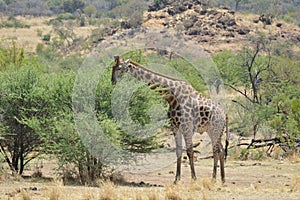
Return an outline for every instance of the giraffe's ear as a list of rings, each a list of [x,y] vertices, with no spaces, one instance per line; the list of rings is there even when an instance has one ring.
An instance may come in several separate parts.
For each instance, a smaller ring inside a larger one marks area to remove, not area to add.
[[[116,63],[120,63],[120,59],[119,55],[116,55],[115,54],[114,59]]]
[[[128,59],[124,62],[126,65],[130,63],[130,60]]]

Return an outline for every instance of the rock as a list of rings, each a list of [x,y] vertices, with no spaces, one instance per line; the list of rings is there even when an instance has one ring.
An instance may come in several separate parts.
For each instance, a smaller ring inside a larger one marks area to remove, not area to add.
[[[121,24],[121,28],[124,29],[130,29],[131,28],[131,24],[130,23],[126,21],[122,21]]]
[[[220,20],[218,19],[222,18],[222,13],[219,13],[215,15],[215,19]]]
[[[202,10],[198,13],[201,15],[205,15],[208,11],[206,10]]]
[[[180,12],[183,12],[187,10],[187,7],[183,6],[179,6],[175,8]]]
[[[33,191],[37,191],[39,189],[37,187],[33,186],[32,185],[29,189]]]
[[[237,30],[238,34],[243,35],[245,35],[249,33],[250,31],[250,29],[248,28],[241,28]]]
[[[183,4],[185,6],[189,9],[192,7],[193,7],[194,3],[191,1],[184,1]]]
[[[168,8],[167,13],[172,16],[174,16],[176,13],[174,9],[172,8]]]
[[[233,26],[236,25],[236,22],[234,18],[230,18],[226,17],[227,18],[222,18],[218,20],[218,23],[222,23],[220,24],[227,26],[225,27],[229,26]]]
[[[271,25],[272,23],[272,19],[271,18],[267,18],[266,23],[265,21],[266,25]]]
[[[210,40],[206,37],[204,37],[200,39],[199,42],[205,43],[209,41]]]
[[[145,186],[146,185],[145,182],[142,181],[138,184],[141,186]]]
[[[255,23],[257,23],[261,20],[257,19],[254,19],[253,22]]]
[[[226,13],[232,14],[230,15],[235,15],[235,11],[231,10],[230,10]]]
[[[191,28],[192,26],[193,28],[194,22],[190,20],[189,20],[185,22],[184,25],[185,29],[187,30]]]
[[[187,30],[187,35],[199,35],[200,34],[200,30],[197,28],[191,28],[188,32]]]
[[[219,12],[216,10],[211,10],[207,12],[209,13],[207,14],[212,15],[217,15]]]
[[[201,11],[199,7],[195,7],[194,10],[196,13],[200,13]]]
[[[152,12],[156,11],[160,9],[160,6],[157,4],[153,3],[149,5],[148,8],[148,12]]]
[[[223,29],[225,27],[221,24],[216,24],[216,28],[221,29]]]
[[[229,10],[230,10],[230,8],[225,6],[221,6],[220,9]]]
[[[263,23],[267,25],[271,25],[272,23],[272,16],[268,16],[262,15],[259,17],[259,20],[263,22]]]
[[[228,32],[223,35],[226,37],[235,37],[234,33],[232,32]]]
[[[212,34],[209,30],[205,30],[201,32],[203,36],[204,35],[211,35]]]

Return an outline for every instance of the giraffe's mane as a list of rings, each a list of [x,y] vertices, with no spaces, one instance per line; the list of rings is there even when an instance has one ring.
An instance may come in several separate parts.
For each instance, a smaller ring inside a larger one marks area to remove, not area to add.
[[[146,68],[139,64],[133,61],[130,61],[131,64],[135,65],[135,66],[151,73],[155,75],[161,76],[161,77],[169,79],[175,81],[181,81],[187,83],[185,80],[175,78],[168,76],[158,73]]]

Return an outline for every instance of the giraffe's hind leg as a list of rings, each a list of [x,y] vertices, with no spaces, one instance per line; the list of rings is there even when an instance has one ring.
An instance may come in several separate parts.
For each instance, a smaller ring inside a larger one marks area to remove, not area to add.
[[[214,146],[213,151],[213,157],[214,161],[213,172],[213,179],[216,179],[217,170],[218,164],[219,159],[220,161],[220,169],[221,179],[224,184],[225,180],[225,171],[224,166],[225,154],[224,149],[221,143],[218,143]]]
[[[220,163],[220,167],[221,179],[224,184],[225,182],[225,171],[224,166],[225,154],[224,149],[221,143],[219,144],[220,148],[219,157]]]
[[[214,162],[213,167],[213,174],[212,175],[213,179],[216,179],[217,168],[219,157],[218,158],[219,154],[218,156],[219,152],[218,154],[218,149],[214,147],[213,150],[213,158]]]

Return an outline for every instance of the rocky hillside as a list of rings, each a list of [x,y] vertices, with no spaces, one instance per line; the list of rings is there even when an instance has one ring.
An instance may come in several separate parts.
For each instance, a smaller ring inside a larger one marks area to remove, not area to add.
[[[174,29],[183,33],[191,37],[191,39],[199,43],[208,51],[212,53],[229,49],[235,51],[246,45],[250,37],[254,37],[258,35],[258,33],[264,33],[271,40],[279,40],[279,41],[291,43],[294,51],[300,51],[300,28],[294,25],[288,24],[282,21],[279,21],[274,18],[262,15],[246,14],[237,13],[224,7],[222,8],[210,8],[199,0],[187,0],[181,4],[179,0],[161,7],[157,5],[150,5],[148,10],[144,15],[145,19],[142,26],[145,27],[160,29]]]

